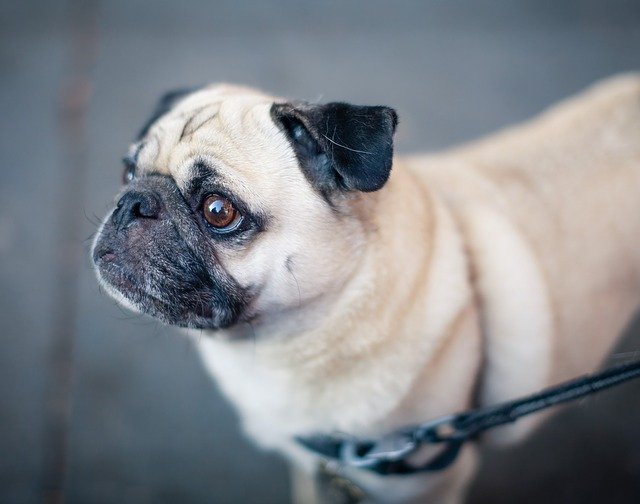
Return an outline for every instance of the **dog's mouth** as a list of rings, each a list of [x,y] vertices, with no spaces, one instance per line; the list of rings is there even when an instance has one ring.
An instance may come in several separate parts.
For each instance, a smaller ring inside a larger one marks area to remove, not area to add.
[[[167,324],[191,328],[214,330],[228,327],[237,321],[237,315],[234,310],[226,311],[220,304],[213,292],[213,287],[207,288],[203,285],[199,288],[189,283],[168,282],[164,289],[150,278],[135,271],[133,265],[121,259],[116,252],[109,250],[94,252],[94,263],[101,283],[112,296],[127,307],[156,318]]]
[[[96,265],[102,262],[107,263],[114,262],[117,257],[115,253],[111,250],[107,250],[101,251],[94,255],[94,261]]]
[[[179,295],[169,295],[160,288],[156,287],[151,279],[140,278],[140,272],[136,272],[134,267],[125,260],[121,259],[115,251],[108,250],[94,252],[94,263],[101,283],[111,295],[123,304],[135,310],[157,318],[166,323],[177,326],[204,329],[218,329],[228,325],[232,322],[217,310],[214,305],[215,301],[210,294],[207,289],[195,290],[192,285],[180,285],[176,282],[174,287],[183,292]]]

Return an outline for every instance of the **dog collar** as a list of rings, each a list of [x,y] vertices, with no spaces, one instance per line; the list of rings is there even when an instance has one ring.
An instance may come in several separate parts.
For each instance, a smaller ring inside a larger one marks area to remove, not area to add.
[[[513,422],[520,418],[554,406],[581,398],[640,377],[640,361],[610,368],[600,373],[582,377],[545,389],[538,393],[497,405],[474,409],[440,418],[418,425],[397,430],[376,440],[365,440],[340,434],[303,436],[295,438],[297,442],[323,458],[336,461],[342,466],[363,469],[382,475],[405,475],[419,472],[443,470],[453,463],[465,443],[476,438],[484,431]],[[426,445],[437,445],[441,447],[440,451],[423,465],[412,465],[409,458]]]

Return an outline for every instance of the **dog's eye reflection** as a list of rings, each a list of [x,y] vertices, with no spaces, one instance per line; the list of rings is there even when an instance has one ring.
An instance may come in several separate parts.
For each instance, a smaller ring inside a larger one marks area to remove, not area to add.
[[[122,181],[125,185],[132,181],[135,176],[136,167],[133,161],[127,158],[123,159],[124,167],[122,177]]]
[[[219,232],[229,232],[237,228],[242,218],[240,213],[230,201],[226,198],[216,194],[208,196],[204,201],[203,210],[204,216],[208,223],[212,226]]]

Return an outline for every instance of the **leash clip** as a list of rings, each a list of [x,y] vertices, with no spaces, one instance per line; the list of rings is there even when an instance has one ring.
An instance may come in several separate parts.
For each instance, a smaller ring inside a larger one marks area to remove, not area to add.
[[[376,442],[360,441],[354,438],[349,438],[344,440],[341,448],[340,459],[345,465],[361,468],[371,468],[382,462],[390,463],[402,460],[417,450],[421,443],[410,433],[399,433],[392,436],[385,437]]]
[[[340,458],[343,463],[350,466],[361,468],[371,468],[381,463],[390,463],[402,461],[415,452],[424,443],[437,443],[458,444],[460,440],[467,437],[465,432],[458,432],[454,423],[458,419],[458,415],[447,415],[423,424],[414,429],[401,431],[382,438],[378,441],[361,441],[354,438],[348,438],[343,441],[340,453]]]

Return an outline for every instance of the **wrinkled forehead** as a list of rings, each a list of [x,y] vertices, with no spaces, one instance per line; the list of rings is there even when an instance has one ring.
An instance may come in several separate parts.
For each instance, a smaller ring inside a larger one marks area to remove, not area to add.
[[[233,190],[244,192],[260,186],[261,179],[272,179],[277,172],[291,166],[293,154],[286,138],[272,120],[270,111],[274,98],[246,88],[231,86],[214,86],[197,91],[183,98],[170,110],[153,123],[140,141],[131,146],[128,155],[135,159],[137,174],[155,173],[173,176],[180,188],[186,187],[197,174],[202,174],[202,166],[208,167]]]

